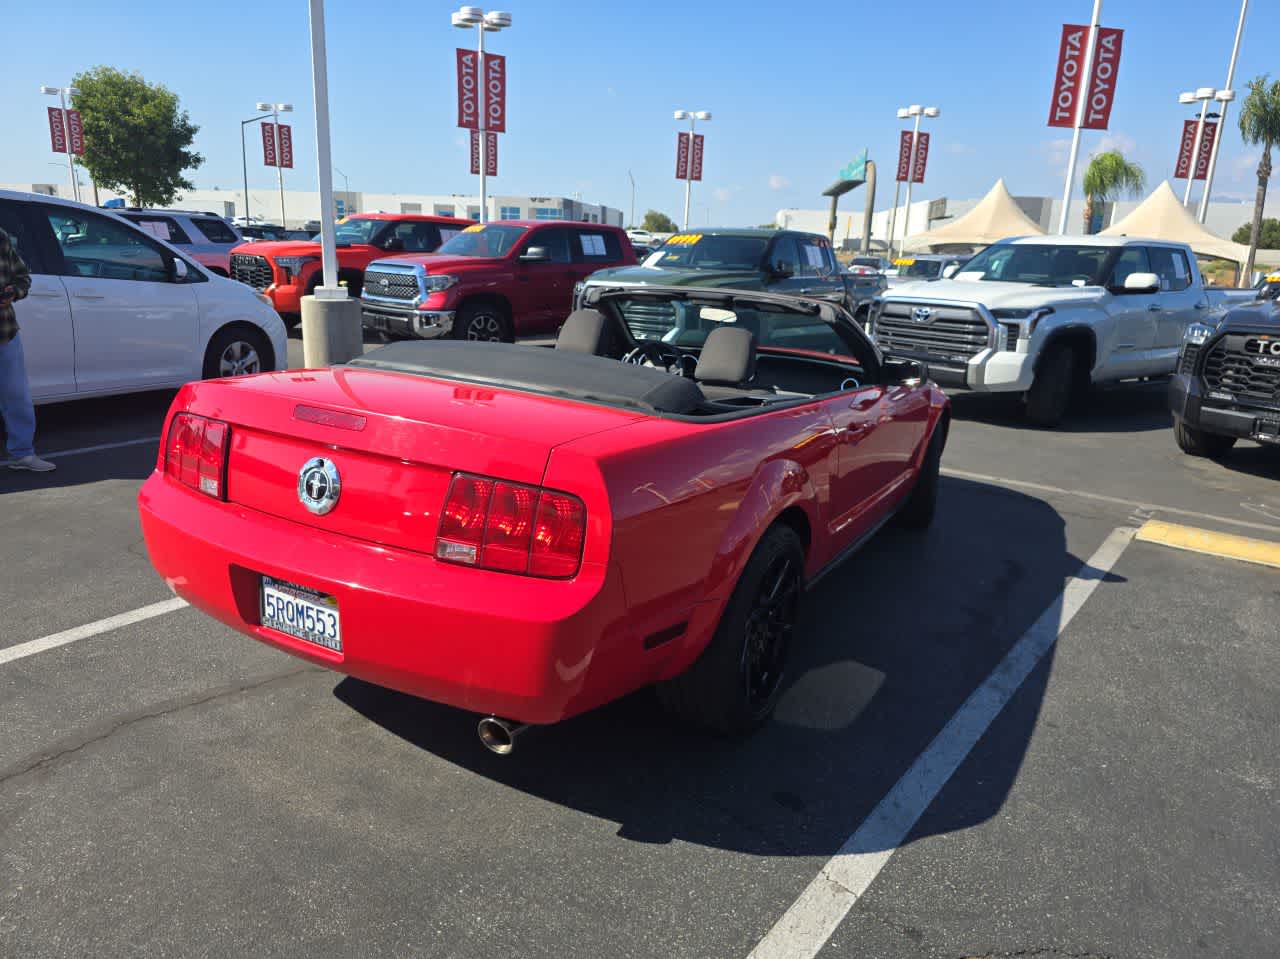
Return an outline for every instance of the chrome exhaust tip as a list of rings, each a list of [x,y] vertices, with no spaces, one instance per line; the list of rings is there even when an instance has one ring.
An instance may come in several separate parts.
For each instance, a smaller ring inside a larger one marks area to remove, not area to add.
[[[480,720],[477,726],[477,733],[482,744],[493,753],[504,756],[509,754],[514,750],[516,737],[527,728],[526,724],[519,723],[494,716],[488,716]]]

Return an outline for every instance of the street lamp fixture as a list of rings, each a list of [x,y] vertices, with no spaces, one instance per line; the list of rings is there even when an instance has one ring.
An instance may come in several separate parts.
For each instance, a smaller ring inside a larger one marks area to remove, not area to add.
[[[904,216],[904,226],[903,245],[909,230],[909,220],[912,197],[912,191],[917,150],[916,145],[922,118],[934,119],[940,116],[940,108],[933,106],[923,106],[916,103],[906,107],[898,108],[896,114],[899,119],[914,118],[911,153],[907,181],[906,212]],[[896,216],[902,181],[896,181],[894,205],[891,211],[887,247],[892,259],[896,228]]]
[[[688,230],[690,223],[690,212],[694,141],[697,121],[709,122],[712,118],[711,112],[703,110],[695,111],[677,110],[672,113],[675,120],[688,120],[690,125],[689,154],[686,170],[685,180],[686,184],[683,223],[682,229]]]
[[[67,152],[69,169],[72,187],[72,196],[76,201],[80,201],[79,185],[75,167],[74,155],[71,149],[69,125],[67,114],[67,98],[76,96],[79,92],[78,88],[70,86],[62,87],[42,85],[39,92],[44,95],[59,97],[62,110],[62,118],[64,141]]]
[[[462,6],[451,15],[451,24],[458,29],[477,28],[477,73],[482,91],[485,85],[485,67],[484,36],[486,32],[495,33],[512,26],[512,14],[505,11],[487,11],[475,6]],[[479,163],[480,189],[480,220],[482,224],[489,223],[486,170],[487,166],[486,109],[482,92],[478,115]]]

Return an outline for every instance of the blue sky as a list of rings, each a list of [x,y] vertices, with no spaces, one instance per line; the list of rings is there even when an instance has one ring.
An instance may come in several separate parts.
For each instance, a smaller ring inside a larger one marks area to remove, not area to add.
[[[569,4],[509,0],[514,27],[488,40],[490,49],[508,56],[510,94],[495,193],[573,195],[629,210],[629,169],[637,181],[637,217],[650,206],[680,218],[684,190],[673,174],[677,108],[709,109],[704,181],[694,187],[694,223],[749,224],[771,221],[777,208],[821,206],[820,192],[852,156],[866,146],[883,171],[877,206],[891,203],[899,105],[939,105],[924,196],[974,197],[1002,175],[1015,195],[1059,195],[1068,132],[1045,127],[1061,22],[1088,22],[1090,0],[1012,0],[807,4],[808,19],[790,19],[787,4],[602,0]],[[111,9],[102,3],[62,0],[55,35],[48,9],[29,3],[6,3],[4,32],[11,40],[0,59],[0,84],[9,113],[0,154],[0,182],[64,181],[51,163],[41,84],[63,84],[77,71],[99,63],[135,71],[176,91],[200,129],[196,146],[207,161],[192,177],[198,186],[235,189],[241,181],[239,127],[259,99],[294,102],[296,169],[285,176],[287,188],[314,189],[316,180],[307,19],[305,0],[228,0],[215,6],[132,0]],[[333,156],[357,191],[434,193],[475,192],[462,132],[455,127],[454,47],[474,45],[474,35],[448,26],[455,3],[328,0]],[[1176,103],[1179,90],[1223,84],[1239,5],[1235,0],[1106,0],[1102,23],[1126,30],[1111,129],[1084,133],[1082,155],[1116,144],[1145,167],[1152,184],[1171,174],[1185,108]],[[1280,0],[1252,0],[1235,83],[1280,67],[1273,35]],[[1257,152],[1242,145],[1232,112],[1214,193],[1252,197]],[[273,186],[275,172],[262,166],[250,132],[250,185]],[[847,205],[861,209],[859,193]]]

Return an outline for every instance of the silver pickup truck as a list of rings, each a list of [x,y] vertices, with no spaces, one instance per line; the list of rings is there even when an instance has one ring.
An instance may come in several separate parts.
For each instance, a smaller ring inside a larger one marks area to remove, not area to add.
[[[1192,252],[1186,245],[1138,237],[1023,237],[1001,241],[978,253],[949,278],[900,285],[877,298],[871,309],[870,330],[886,354],[927,362],[932,378],[942,385],[983,392],[1013,392],[1025,395],[1027,418],[1040,425],[1057,425],[1075,394],[1092,384],[1173,374],[1185,329],[1219,307],[1252,299],[1253,291],[1206,288]]]

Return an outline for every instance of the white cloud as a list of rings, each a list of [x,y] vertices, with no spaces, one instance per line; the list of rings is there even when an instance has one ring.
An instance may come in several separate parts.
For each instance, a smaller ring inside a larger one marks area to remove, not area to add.
[[[944,152],[954,155],[969,155],[977,152],[975,147],[964,143],[953,141],[945,141]]]
[[[789,180],[785,177],[779,174],[771,174],[768,180],[769,187],[773,190],[783,190],[790,186]]]
[[[733,191],[727,188],[722,187],[714,188],[713,195],[717,201],[723,203],[727,202],[733,197]]]
[[[1131,154],[1137,147],[1137,142],[1134,138],[1122,133],[1104,135],[1093,152],[1100,153],[1112,150],[1117,150],[1123,154]]]
[[[1057,138],[1051,140],[1041,141],[1038,146],[1038,152],[1044,157],[1045,161],[1055,175],[1061,176],[1065,174],[1071,141],[1066,138]]]

